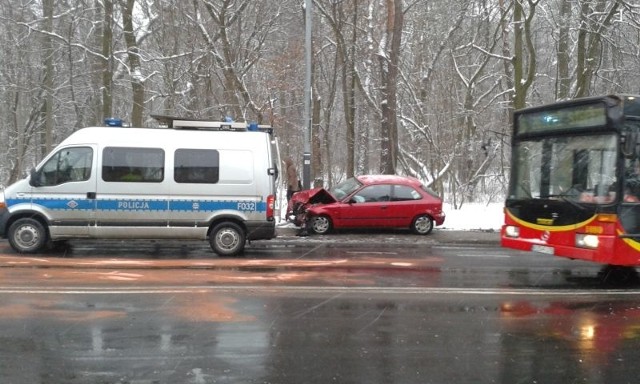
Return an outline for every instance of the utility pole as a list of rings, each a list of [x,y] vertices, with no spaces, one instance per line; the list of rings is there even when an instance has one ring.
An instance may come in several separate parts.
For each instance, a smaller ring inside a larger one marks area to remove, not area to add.
[[[305,0],[305,69],[306,67],[304,98],[305,98],[304,109],[304,121],[306,125],[305,129],[304,142],[303,167],[303,189],[309,189],[311,185],[311,149],[312,127],[311,101],[312,93],[312,86],[311,82],[312,74],[312,47],[311,43],[312,21],[312,6],[313,0]]]

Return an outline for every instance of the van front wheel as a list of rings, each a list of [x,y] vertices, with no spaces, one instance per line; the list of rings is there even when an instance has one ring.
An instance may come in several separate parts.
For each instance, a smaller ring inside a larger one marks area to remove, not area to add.
[[[232,222],[224,222],[215,226],[210,233],[209,240],[211,246],[214,252],[221,256],[234,256],[240,254],[244,249],[246,239],[244,232],[240,226]]]
[[[47,242],[47,233],[45,227],[37,220],[30,218],[17,219],[9,228],[8,237],[9,242],[13,249],[19,253],[35,253],[41,250]]]

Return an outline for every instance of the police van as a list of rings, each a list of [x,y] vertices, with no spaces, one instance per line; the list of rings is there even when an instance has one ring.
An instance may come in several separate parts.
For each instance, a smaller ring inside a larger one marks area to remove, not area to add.
[[[227,256],[240,254],[249,240],[270,239],[275,236],[274,210],[279,161],[273,129],[263,125],[156,117],[165,123],[165,128],[135,128],[91,127],[78,130],[63,141],[31,172],[30,176],[6,188],[3,203],[0,199],[0,237],[7,238],[13,249],[20,253],[37,253],[61,240],[84,238],[105,239],[207,239],[216,254]]]

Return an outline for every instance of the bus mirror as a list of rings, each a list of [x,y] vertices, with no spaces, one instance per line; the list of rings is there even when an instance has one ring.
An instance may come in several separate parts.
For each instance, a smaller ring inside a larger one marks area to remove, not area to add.
[[[625,139],[622,146],[623,155],[627,158],[635,158],[637,155],[638,141],[640,138],[637,132],[629,132],[625,135]]]
[[[41,185],[39,181],[40,176],[39,171],[38,173],[34,167],[30,172],[30,176],[29,185],[34,187],[38,187]]]

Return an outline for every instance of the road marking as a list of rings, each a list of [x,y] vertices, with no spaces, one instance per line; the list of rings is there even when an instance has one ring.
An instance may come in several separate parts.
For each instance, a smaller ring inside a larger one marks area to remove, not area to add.
[[[54,287],[50,288],[34,287],[0,287],[0,294],[93,294],[97,295],[120,294],[180,294],[220,292],[251,292],[251,294],[288,292],[299,293],[330,293],[334,294],[341,293],[347,294],[370,293],[389,294],[436,295],[457,295],[461,294],[482,296],[487,295],[532,296],[609,296],[613,295],[626,296],[640,296],[640,292],[626,289],[605,289],[601,290],[585,289],[535,289],[529,288],[517,289],[495,288],[461,288],[417,287],[363,287],[341,286],[334,287],[316,286],[233,286],[226,285],[222,286],[182,286],[155,288],[151,287],[102,288],[96,287]]]
[[[468,254],[463,254],[455,255],[453,256],[460,257],[473,257],[492,258],[511,258],[511,256],[509,255],[499,255],[495,254],[493,255],[489,254],[477,253],[466,253]]]
[[[398,255],[398,253],[396,252],[373,251],[348,251],[345,253],[349,254],[360,255],[358,254],[371,255]]]

